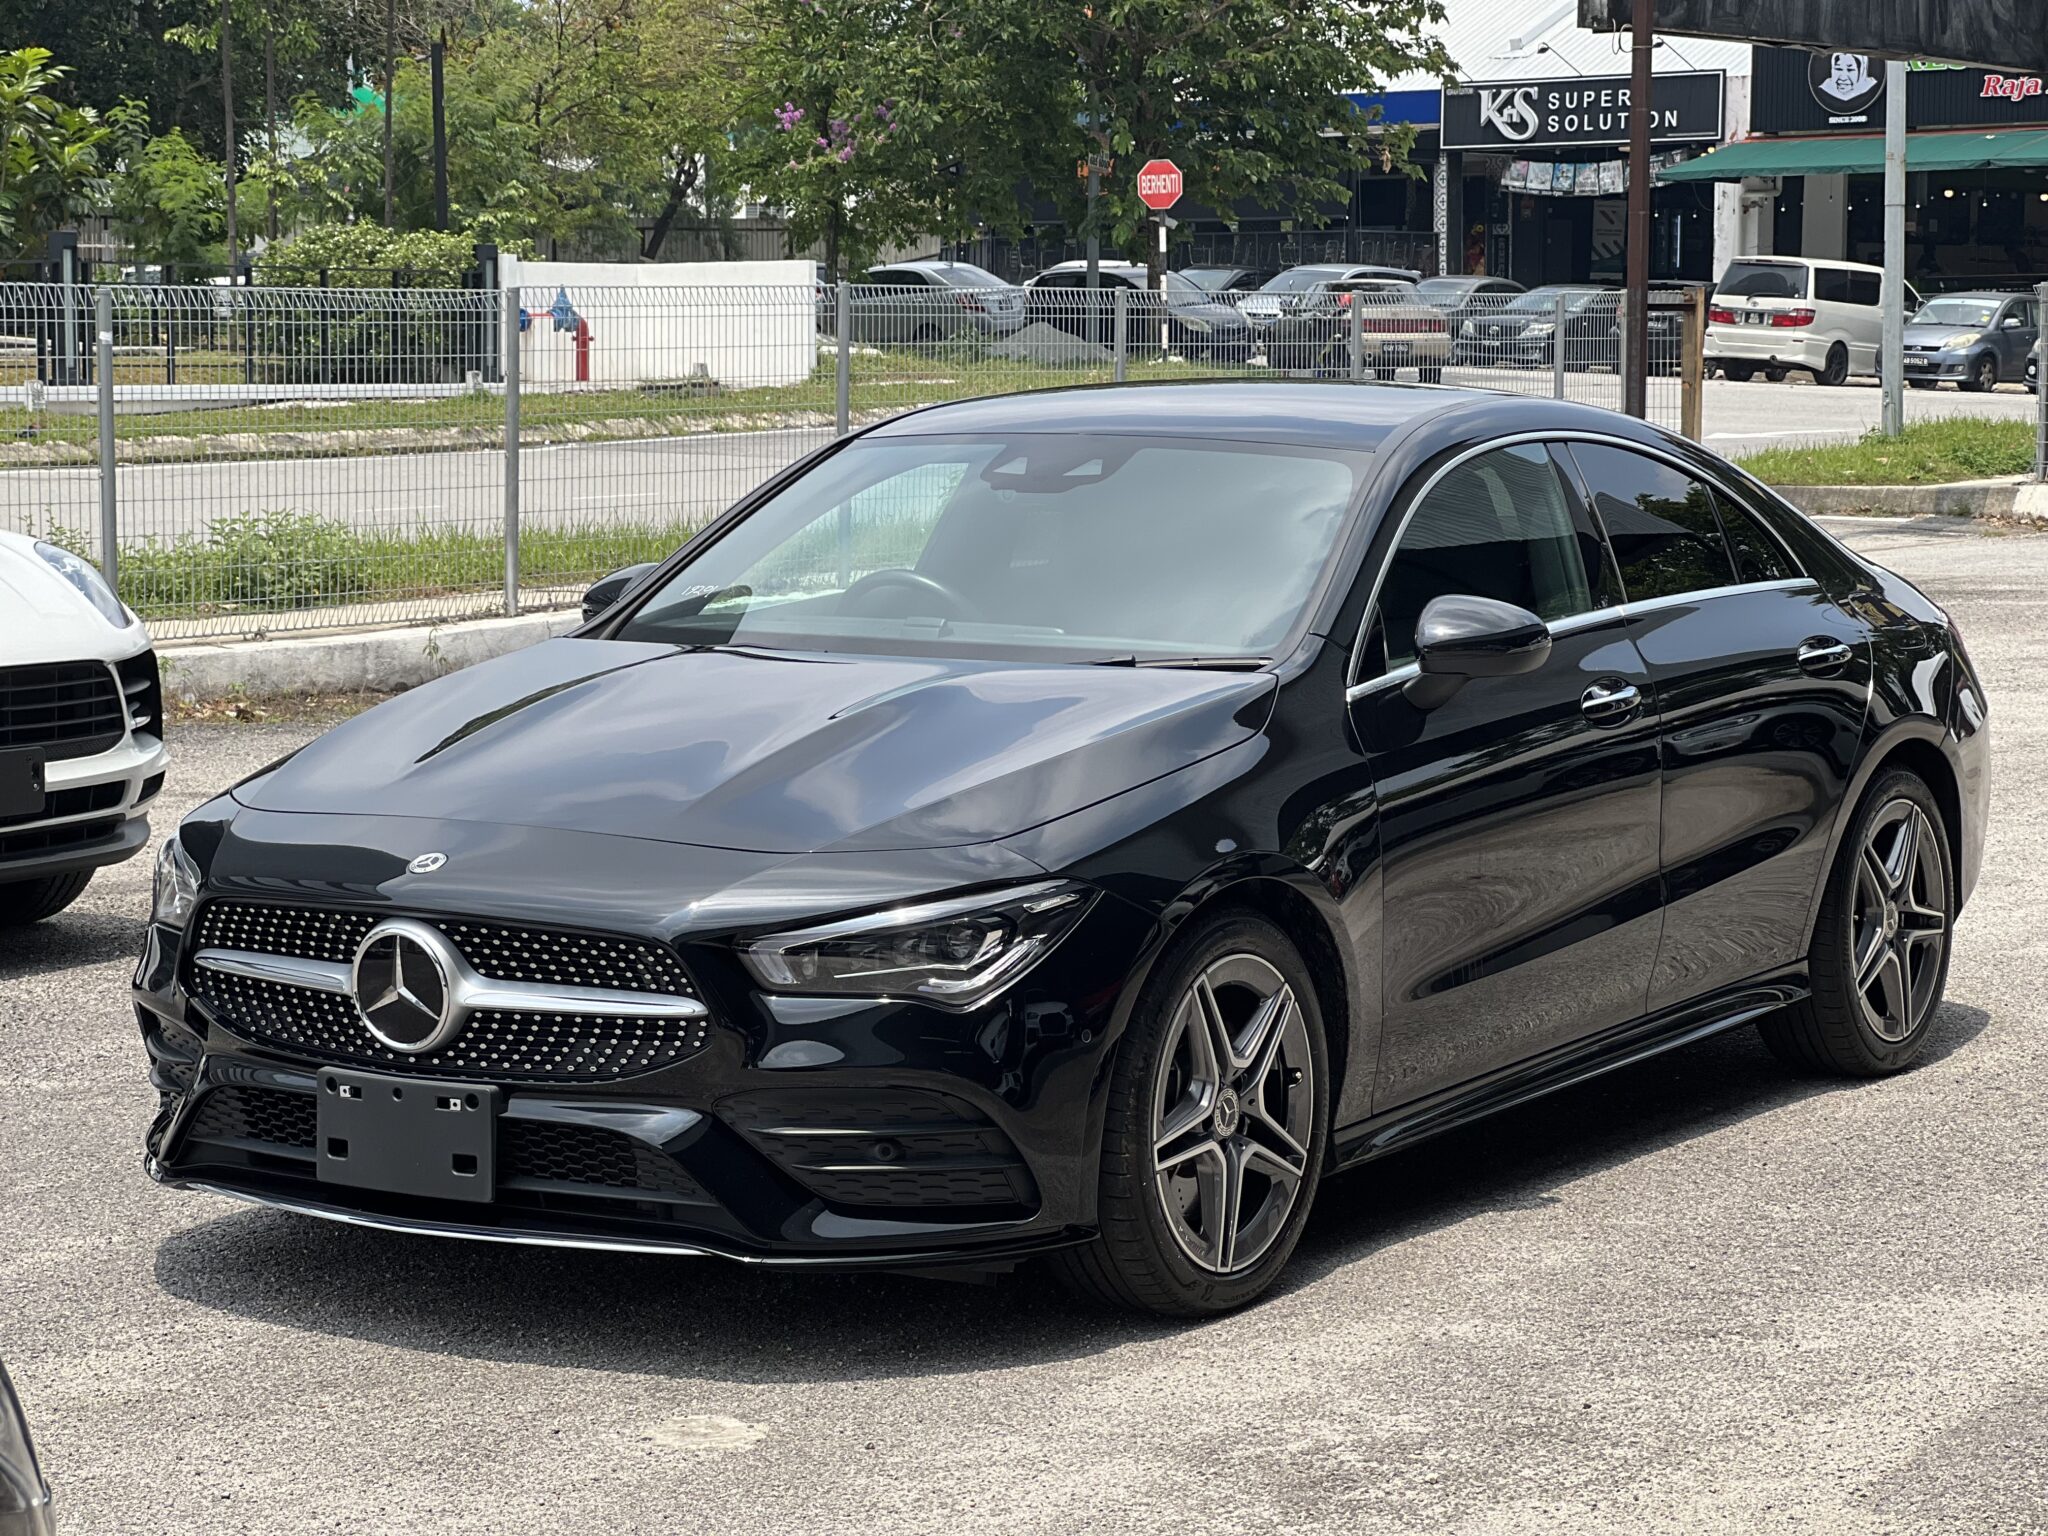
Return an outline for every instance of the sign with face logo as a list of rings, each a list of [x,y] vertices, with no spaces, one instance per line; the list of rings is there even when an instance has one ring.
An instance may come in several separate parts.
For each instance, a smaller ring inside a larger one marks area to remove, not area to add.
[[[1885,79],[1881,62],[1875,65],[1869,55],[1855,52],[1836,51],[1812,54],[1809,70],[1809,86],[1814,98],[1831,123],[1862,123],[1870,120],[1870,110],[1883,92]]]
[[[1444,89],[1442,96],[1442,143],[1446,148],[1505,149],[1553,147],[1618,147],[1627,144],[1632,107],[1629,79],[1618,76],[1571,76],[1547,80],[1467,83]],[[1650,103],[1652,143],[1664,145],[1718,142],[1722,136],[1725,74],[1719,71],[1657,73]]]
[[[1755,49],[1751,99],[1751,127],[1757,134],[1873,133],[1883,126],[1887,110],[1884,59],[1858,50]],[[1908,63],[1907,118],[1911,129],[2028,127],[2048,124],[2048,79],[2021,71],[1970,68],[1917,60]]]

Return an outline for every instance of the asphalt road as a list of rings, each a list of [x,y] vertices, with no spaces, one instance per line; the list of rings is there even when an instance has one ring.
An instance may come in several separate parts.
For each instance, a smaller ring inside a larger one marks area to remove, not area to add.
[[[68,1533],[542,1532],[867,1533],[1251,1533],[2028,1532],[2048,1530],[2048,1029],[2040,852],[2048,825],[2048,537],[1859,524],[1854,539],[1926,584],[1963,624],[1995,702],[1996,760],[1989,855],[1924,1064],[1892,1080],[1850,1087],[1789,1077],[1745,1030],[1616,1074],[1325,1186],[1285,1289],[1252,1312],[1193,1329],[1080,1312],[1030,1271],[985,1289],[896,1277],[791,1277],[716,1263],[484,1247],[363,1232],[153,1187],[139,1169],[139,1137],[153,1107],[124,990],[148,894],[146,856],[99,881],[80,906],[0,953],[0,1348],[34,1417]],[[307,737],[311,726],[225,725],[181,729],[164,819]]]
[[[204,532],[222,518],[282,509],[313,513],[344,523],[411,535],[436,529],[492,533],[503,526],[505,498],[502,452],[466,451],[131,466],[118,471],[117,490],[125,539],[169,540]],[[520,511],[526,528],[614,523],[701,523],[778,469],[831,438],[829,428],[795,428],[608,443],[564,443],[529,448],[520,457]],[[1850,441],[1878,424],[1882,394],[1870,380],[1828,390],[1803,382],[1736,384],[1718,378],[1707,382],[1704,421],[1707,445],[1729,456],[1803,442]],[[96,529],[100,509],[96,469],[0,469],[0,527],[39,533],[51,524]],[[1908,421],[1964,414],[2030,420],[2034,398],[2010,385],[1990,394],[1969,395],[1950,388],[1907,392]],[[1548,374],[1500,369],[1451,369],[1448,382],[1547,394]],[[1620,381],[1608,372],[1570,374],[1570,397],[1611,408],[1620,404]],[[1675,426],[1680,406],[1676,380],[1657,378],[1650,389],[1651,417]]]

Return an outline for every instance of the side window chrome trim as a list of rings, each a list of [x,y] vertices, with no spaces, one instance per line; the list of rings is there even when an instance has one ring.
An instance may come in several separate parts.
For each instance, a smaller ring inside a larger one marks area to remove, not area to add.
[[[1546,623],[1552,637],[1560,637],[1611,622],[1619,622],[1669,608],[1727,597],[1775,591],[1821,590],[1819,583],[1808,576],[1760,582],[1735,584],[1668,595],[1574,613]],[[1408,662],[1370,679],[1347,686],[1346,703],[1357,701],[1379,691],[1408,682],[1420,675],[1418,663]]]
[[[1622,437],[1586,429],[1543,429],[1507,435],[1468,448],[1443,464],[1421,486],[1402,515],[1384,560],[1376,571],[1347,666],[1347,699],[1361,696],[1381,679],[1357,679],[1387,572],[1415,514],[1441,481],[1466,462],[1497,450],[1525,444],[1592,443],[1634,452],[1667,464],[1749,510],[1749,499],[1730,490],[1719,476],[1710,477],[1669,451]],[[1620,605],[1594,611],[1606,615],[1701,597],[1807,583],[1819,586],[1813,578],[1804,574],[1780,582],[1744,584]],[[1796,570],[1804,572],[1804,567],[1763,517],[1751,512]]]

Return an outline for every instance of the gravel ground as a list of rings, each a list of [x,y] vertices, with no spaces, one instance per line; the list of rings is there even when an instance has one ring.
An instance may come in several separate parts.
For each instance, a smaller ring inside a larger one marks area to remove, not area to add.
[[[2048,1161],[2042,1150],[2048,1035],[2038,914],[2048,727],[2048,539],[1921,524],[1852,524],[1851,537],[1927,586],[1963,623],[1998,712],[1991,847],[1925,1064],[1898,1079],[1849,1088],[1788,1078],[1745,1030],[1627,1070],[1327,1185],[1283,1293],[1245,1315],[1186,1330],[1077,1311],[1029,1271],[985,1288],[903,1278],[785,1276],[714,1263],[497,1248],[362,1232],[153,1187],[139,1169],[139,1136],[152,1107],[124,991],[147,899],[147,856],[102,878],[78,907],[0,954],[0,1346],[32,1413],[66,1532],[947,1532],[1245,1532],[2048,1531]],[[297,722],[185,726],[162,820],[301,741],[316,727]]]

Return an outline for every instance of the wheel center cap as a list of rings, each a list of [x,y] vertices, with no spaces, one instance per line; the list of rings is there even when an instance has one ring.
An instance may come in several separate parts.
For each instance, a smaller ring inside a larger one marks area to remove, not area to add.
[[[1883,930],[1886,938],[1890,938],[1896,935],[1899,925],[1899,911],[1895,905],[1887,904],[1884,914],[1883,923]]]
[[[1241,1116],[1241,1105],[1235,1090],[1225,1089],[1219,1093],[1214,1110],[1213,1117],[1216,1135],[1229,1136],[1237,1129]]]

